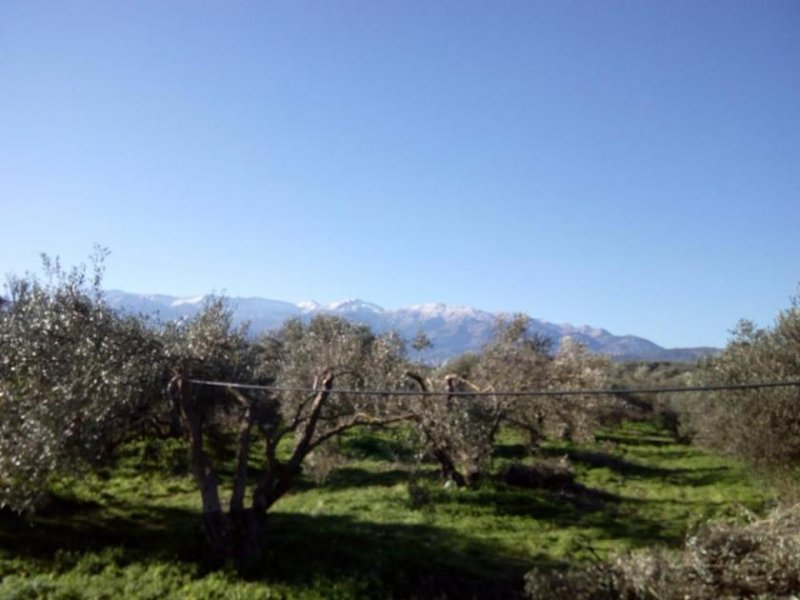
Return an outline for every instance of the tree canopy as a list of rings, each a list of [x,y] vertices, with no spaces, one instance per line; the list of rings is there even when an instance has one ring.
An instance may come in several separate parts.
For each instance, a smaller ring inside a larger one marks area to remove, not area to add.
[[[55,474],[75,471],[104,459],[109,448],[120,442],[136,427],[151,418],[164,381],[165,364],[160,341],[140,318],[120,316],[105,305],[99,288],[103,263],[96,262],[94,276],[90,279],[83,267],[64,271],[57,261],[44,257],[46,278],[44,282],[32,276],[10,278],[7,287],[9,301],[0,315],[0,505],[20,511],[32,509],[41,498],[49,477]]]

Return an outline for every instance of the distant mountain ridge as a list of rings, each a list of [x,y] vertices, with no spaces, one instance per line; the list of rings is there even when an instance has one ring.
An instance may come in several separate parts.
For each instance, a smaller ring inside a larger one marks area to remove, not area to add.
[[[318,314],[334,314],[369,326],[376,332],[395,330],[409,341],[422,330],[433,343],[433,347],[415,356],[429,361],[440,362],[470,351],[478,351],[490,339],[499,314],[473,308],[439,303],[414,305],[394,310],[387,310],[376,304],[357,299],[353,299],[324,305],[311,301],[295,304],[288,302],[254,297],[250,298],[229,298],[235,322],[249,322],[253,333],[259,333],[277,329],[288,319],[296,317],[307,320]],[[617,360],[693,361],[703,356],[719,352],[714,348],[664,348],[646,339],[631,335],[614,335],[605,329],[567,324],[555,324],[539,319],[532,319],[531,331],[550,337],[556,347],[565,338],[569,337],[586,345],[590,351],[606,354]],[[200,311],[207,296],[179,297],[160,294],[147,295],[112,290],[105,293],[109,306],[124,312],[149,315],[165,321],[193,316]]]

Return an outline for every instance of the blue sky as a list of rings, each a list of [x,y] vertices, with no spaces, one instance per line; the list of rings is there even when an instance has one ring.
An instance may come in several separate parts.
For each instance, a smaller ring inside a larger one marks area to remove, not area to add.
[[[37,269],[39,252],[58,254],[66,264],[86,260],[96,242],[111,248],[105,281],[108,288],[187,295],[215,291],[296,301],[361,297],[388,307],[435,301],[522,312],[554,322],[584,323],[644,336],[666,346],[722,345],[739,317],[767,325],[797,289],[800,273],[800,4],[795,1],[628,1],[431,2],[346,0],[339,2],[3,2],[0,16],[0,274]]]

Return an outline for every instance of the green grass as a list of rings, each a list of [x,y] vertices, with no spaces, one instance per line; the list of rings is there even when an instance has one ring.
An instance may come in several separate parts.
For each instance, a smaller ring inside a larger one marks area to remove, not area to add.
[[[542,449],[543,456],[569,456],[582,487],[568,492],[516,488],[489,478],[476,490],[445,489],[438,480],[434,465],[415,462],[401,432],[363,432],[347,436],[338,446],[346,460],[320,486],[308,478],[275,506],[269,517],[269,547],[262,570],[245,581],[229,570],[208,570],[199,525],[199,496],[185,470],[183,449],[173,443],[142,442],[128,447],[116,467],[81,481],[58,481],[50,507],[30,521],[0,512],[0,598],[149,598],[511,597],[521,593],[523,574],[534,565],[547,568],[569,562],[594,560],[615,550],[655,545],[677,546],[689,530],[708,518],[741,517],[744,508],[761,513],[774,499],[765,482],[737,463],[676,443],[657,425],[633,422],[606,433],[591,445],[551,444]],[[506,462],[531,462],[537,460],[511,432],[502,435],[493,466],[496,471]]]

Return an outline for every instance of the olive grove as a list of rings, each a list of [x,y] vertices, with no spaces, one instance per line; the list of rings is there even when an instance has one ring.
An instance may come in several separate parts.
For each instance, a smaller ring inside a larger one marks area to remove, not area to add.
[[[19,512],[35,510],[53,478],[108,462],[117,447],[136,436],[179,436],[186,439],[192,474],[201,495],[203,527],[212,557],[221,562],[231,560],[242,570],[257,563],[268,544],[266,512],[295,485],[311,458],[325,453],[335,439],[352,428],[406,423],[417,438],[419,454],[437,462],[443,479],[459,486],[477,485],[490,465],[498,432],[505,426],[523,428],[535,444],[548,437],[584,437],[592,433],[605,404],[584,398],[515,397],[502,394],[601,386],[607,362],[568,342],[553,355],[549,341],[530,332],[530,321],[522,315],[498,322],[495,337],[478,354],[464,356],[438,368],[409,362],[403,340],[393,333],[377,335],[368,328],[327,314],[307,321],[291,320],[270,335],[251,336],[246,325],[236,325],[224,298],[211,298],[193,318],[162,324],[117,313],[106,306],[101,289],[103,253],[99,254],[90,275],[84,267],[64,271],[56,260],[45,259],[45,280],[30,275],[10,279],[0,314],[0,503]],[[412,345],[430,344],[422,335]]]

